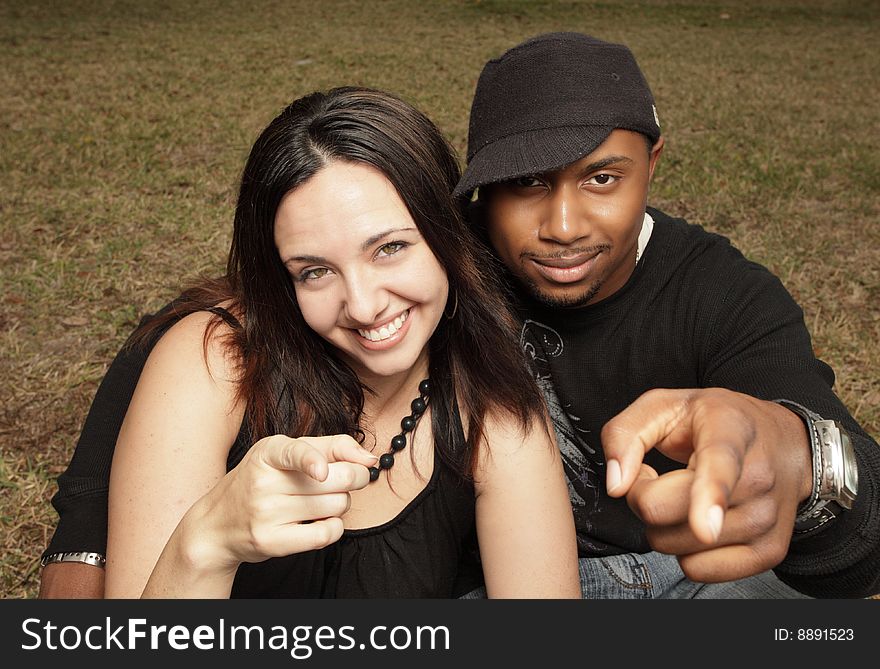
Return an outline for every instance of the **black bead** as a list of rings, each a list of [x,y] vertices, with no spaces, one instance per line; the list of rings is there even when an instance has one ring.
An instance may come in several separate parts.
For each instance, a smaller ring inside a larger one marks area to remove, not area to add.
[[[421,415],[426,409],[427,405],[425,401],[421,398],[416,398],[411,402],[411,406],[412,414],[415,416]]]
[[[380,457],[379,464],[380,468],[385,469],[389,469],[393,466],[394,462],[394,456],[390,453],[385,453]]]
[[[418,388],[420,394],[424,396],[429,394],[430,388],[429,379],[424,379],[426,380],[421,381]]]
[[[401,427],[404,432],[409,432],[413,430],[416,425],[416,419],[412,416],[408,416],[403,418],[401,422]]]
[[[406,437],[402,435],[398,435],[393,437],[391,441],[391,449],[394,451],[399,451],[403,449],[406,445]]]
[[[374,467],[369,467],[370,482],[376,481],[379,477],[380,471],[378,468]]]

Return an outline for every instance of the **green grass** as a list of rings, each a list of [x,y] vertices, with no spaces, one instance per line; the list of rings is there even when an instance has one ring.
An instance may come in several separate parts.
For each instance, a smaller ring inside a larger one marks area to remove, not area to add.
[[[667,144],[652,193],[653,204],[731,237],[747,254],[777,272],[804,308],[818,354],[835,367],[839,394],[871,434],[880,435],[880,204],[880,160],[876,50],[880,13],[864,2],[500,2],[225,2],[42,2],[32,6],[0,0],[0,432],[0,516],[3,528],[0,593],[9,597],[34,597],[38,588],[36,562],[56,522],[49,503],[105,366],[141,314],[163,304],[186,278],[221,272],[228,241],[236,180],[255,135],[288,101],[311,90],[345,84],[369,85],[394,91],[427,111],[464,155],[470,98],[482,63],[530,35],[549,30],[579,30],[631,45],[654,90]]]

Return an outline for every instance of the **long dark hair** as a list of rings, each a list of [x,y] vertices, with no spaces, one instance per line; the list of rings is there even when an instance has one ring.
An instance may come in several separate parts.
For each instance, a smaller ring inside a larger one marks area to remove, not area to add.
[[[239,399],[246,402],[246,422],[253,441],[271,434],[306,435],[348,434],[364,439],[359,424],[366,389],[333,347],[310,329],[301,315],[290,275],[282,263],[274,241],[275,214],[283,197],[312,177],[329,162],[337,159],[372,165],[392,182],[425,240],[448,275],[450,318],[443,317],[429,342],[429,368],[435,445],[441,458],[464,475],[471,474],[488,409],[499,410],[515,418],[524,429],[544,413],[542,400],[517,344],[517,327],[501,290],[495,262],[467,227],[451,194],[460,176],[456,155],[435,125],[423,114],[392,94],[370,89],[346,87],[310,94],[293,102],[264,129],[253,146],[242,175],[226,276],[189,289],[174,312],[150,323],[140,337],[143,341],[175,318],[225,302],[242,323],[227,339],[240,361]],[[467,419],[466,452],[453,453],[455,400]]]

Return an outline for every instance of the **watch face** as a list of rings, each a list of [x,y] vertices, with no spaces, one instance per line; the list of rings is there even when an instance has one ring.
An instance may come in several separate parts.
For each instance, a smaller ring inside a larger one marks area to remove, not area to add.
[[[840,431],[844,464],[844,486],[854,498],[858,489],[858,469],[854,451],[848,435],[845,430],[841,428]]]

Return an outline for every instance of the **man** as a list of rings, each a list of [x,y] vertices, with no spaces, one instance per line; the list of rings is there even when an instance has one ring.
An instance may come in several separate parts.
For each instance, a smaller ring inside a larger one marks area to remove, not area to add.
[[[629,49],[575,33],[554,33],[528,40],[484,66],[471,109],[467,168],[456,193],[477,193],[471,212],[524,298],[522,341],[547,392],[570,483],[582,559],[582,572],[591,596],[687,596],[793,596],[766,569],[778,566],[777,573],[799,590],[814,595],[863,596],[880,590],[880,534],[875,520],[878,446],[858,427],[831,391],[832,370],[814,358],[801,311],[774,276],[742,257],[727,241],[646,207],[649,185],[664,146],[653,96]],[[807,433],[826,428],[817,415],[844,423],[826,435],[834,444],[848,432],[855,452],[817,449],[814,463]],[[833,481],[813,482],[813,474],[830,465],[842,468]],[[706,588],[694,582],[734,581],[757,573],[761,577]],[[676,554],[689,580],[684,580],[675,562],[648,550]],[[847,465],[861,473],[858,485],[844,476]]]
[[[475,192],[470,213],[507,268],[523,302],[522,342],[548,398],[566,468],[578,532],[584,595],[592,597],[794,597],[802,595],[860,597],[880,591],[880,516],[876,491],[880,452],[832,393],[833,372],[813,356],[801,311],[773,275],[744,258],[723,239],[647,207],[648,188],[664,145],[651,93],[629,49],[577,34],[555,33],[531,39],[485,65],[471,112],[467,169],[456,191],[464,197]],[[124,352],[107,373],[55,502],[62,520],[47,554],[42,593],[51,597],[101,593],[101,570],[64,551],[100,550],[100,527],[87,538],[76,534],[87,524],[75,516],[99,518],[111,456],[94,446],[118,429],[122,416],[101,409],[99,399],[113,392],[116,404],[127,403],[144,360]]]

